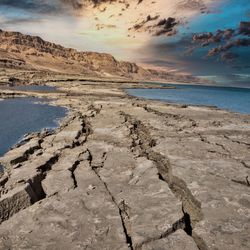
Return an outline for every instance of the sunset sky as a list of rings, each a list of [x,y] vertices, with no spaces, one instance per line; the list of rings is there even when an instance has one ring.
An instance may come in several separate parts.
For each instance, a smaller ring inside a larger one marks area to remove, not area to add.
[[[120,60],[128,60],[140,63],[182,72],[187,72],[197,75],[208,76],[222,84],[226,83],[250,86],[250,63],[249,34],[239,34],[239,26],[241,21],[250,22],[250,0],[207,0],[207,9],[201,5],[199,0],[190,0],[184,5],[185,1],[159,0],[152,6],[152,1],[145,0],[140,4],[133,0],[124,0],[123,4],[107,2],[96,7],[90,4],[82,6],[80,1],[73,1],[57,0],[53,1],[43,0],[0,0],[0,29],[18,31],[28,34],[41,36],[43,39],[61,44],[67,47],[72,47],[79,50],[105,52],[110,53]],[[157,36],[145,29],[133,30],[134,25],[143,22],[149,14],[152,18],[159,15],[159,20],[173,16],[179,23],[173,28],[175,32]],[[192,36],[196,33],[210,32],[215,33],[218,29],[222,30],[233,29],[234,33],[230,41],[223,39],[216,43],[210,43],[205,46],[193,41]],[[232,46],[229,50],[212,56],[207,55],[212,48],[222,46],[237,39],[244,39],[244,46]]]

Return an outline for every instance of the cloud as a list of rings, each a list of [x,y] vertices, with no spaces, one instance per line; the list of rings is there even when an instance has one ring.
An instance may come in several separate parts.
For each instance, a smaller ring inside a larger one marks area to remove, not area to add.
[[[163,60],[158,59],[160,60],[156,60],[150,59],[152,60],[144,60],[143,63],[154,65],[158,66],[162,66],[176,68],[174,67],[178,66],[178,62],[175,62],[171,60],[172,61],[167,60],[167,59],[165,60],[161,59]]]
[[[45,14],[46,13],[50,13],[58,11],[60,6],[58,5],[58,1],[53,1],[53,3],[50,2],[52,1],[42,0],[41,1],[37,0],[32,1],[26,0],[3,0],[0,2],[0,6],[4,6],[9,7],[20,9],[28,11],[34,11],[37,13],[41,13]]]
[[[241,22],[239,28],[239,33],[241,34],[250,36],[250,22]]]
[[[208,56],[214,56],[220,54],[222,52],[226,52],[232,48],[235,47],[245,47],[250,46],[250,39],[244,38],[243,39],[239,39],[227,42],[227,44],[225,45],[213,48],[208,52]]]
[[[0,24],[4,26],[5,25],[12,25],[23,24],[28,23],[26,24],[33,23],[38,23],[42,21],[43,20],[39,18],[35,18],[27,17],[29,18],[22,17],[20,18],[10,19],[6,19],[4,18],[0,19]]]
[[[175,18],[169,17],[167,19],[165,18],[158,21],[156,20],[158,20],[160,16],[158,15],[153,16],[149,15],[144,19],[144,20],[139,23],[136,23],[133,27],[129,28],[129,30],[133,30],[137,32],[149,32],[147,33],[152,34],[155,36],[160,36],[164,35],[171,36],[175,35],[177,32],[177,31],[178,30],[174,29],[179,23]],[[152,23],[153,21],[153,25]]]
[[[230,62],[239,57],[236,53],[229,51],[235,48],[246,47],[250,46],[250,39],[248,38],[250,35],[250,22],[240,22],[239,27],[236,29],[217,30],[215,33],[210,32],[198,34],[193,35],[192,41],[196,44],[196,48],[200,46],[205,47],[210,46],[207,55],[210,57],[216,56],[220,56],[220,60]],[[210,48],[216,44],[219,44],[212,48]]]
[[[10,7],[12,8],[24,10],[29,12],[43,14],[56,14],[73,13],[72,10],[77,10],[82,8],[83,6],[83,1],[81,0],[52,0],[54,1],[46,0],[32,0],[34,1],[26,0],[1,0],[0,3],[0,7]]]
[[[75,9],[78,10],[78,9],[82,9],[83,7],[83,5],[84,1],[82,0],[59,0],[63,3],[71,6]]]
[[[230,62],[237,58],[239,56],[235,53],[231,52],[225,52],[221,54],[221,59],[224,61]]]

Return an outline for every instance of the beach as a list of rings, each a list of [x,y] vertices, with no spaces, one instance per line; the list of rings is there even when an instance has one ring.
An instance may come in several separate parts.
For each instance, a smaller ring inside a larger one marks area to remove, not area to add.
[[[172,104],[129,96],[125,90],[135,87],[150,88],[149,84],[111,80],[87,79],[81,82],[76,77],[69,81],[67,76],[32,77],[32,84],[45,83],[49,86],[56,87],[58,92],[48,92],[13,90],[1,90],[0,98],[27,96],[48,98],[51,104],[68,108],[69,112],[58,128],[53,131],[44,131],[27,135],[22,142],[0,158],[0,164],[6,168],[0,180],[0,249],[32,249],[36,248],[45,249],[194,249],[223,249],[228,250],[249,249],[249,219],[250,213],[249,192],[250,158],[249,154],[250,142],[250,116],[226,111],[211,107],[203,107],[180,104]]]

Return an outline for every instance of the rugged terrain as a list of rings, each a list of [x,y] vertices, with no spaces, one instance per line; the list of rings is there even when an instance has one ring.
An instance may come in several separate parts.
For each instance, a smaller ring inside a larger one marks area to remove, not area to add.
[[[200,82],[200,79],[187,74],[173,74],[166,71],[162,71],[154,69],[146,69],[134,63],[116,60],[112,55],[103,53],[89,52],[80,52],[74,49],[69,48],[65,48],[60,45],[45,41],[39,37],[27,35],[17,32],[0,31],[0,68],[19,69],[37,71],[51,72],[75,74],[93,77],[111,77],[122,78],[128,80],[139,80],[141,79],[149,81],[151,80],[166,81],[166,80],[186,82]]]
[[[49,85],[58,87],[58,93],[46,93],[17,91],[10,89],[1,89],[1,98],[20,96],[50,97],[52,104],[68,107],[70,112],[58,129],[52,132],[45,131],[28,135],[15,147],[0,159],[1,164],[5,166],[5,171],[0,180],[1,189],[0,206],[0,249],[154,249],[221,250],[249,249],[250,217],[249,169],[250,165],[249,149],[250,145],[250,117],[213,108],[173,105],[128,97],[123,88],[132,87],[150,87],[139,83],[80,79],[75,78],[69,80],[70,76],[48,74],[47,76],[26,72],[26,83],[39,84],[43,82]],[[2,79],[8,79],[10,72],[6,71],[2,73]]]

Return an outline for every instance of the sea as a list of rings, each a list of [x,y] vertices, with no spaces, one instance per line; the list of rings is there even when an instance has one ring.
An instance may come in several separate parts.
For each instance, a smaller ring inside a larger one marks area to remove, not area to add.
[[[212,106],[234,112],[245,114],[250,114],[250,88],[227,87],[198,85],[176,84],[160,84],[163,85],[173,87],[168,89],[158,89],[159,86],[156,82],[156,89],[127,89],[127,93],[130,95],[142,98],[149,99],[158,100],[170,103],[175,103],[191,105]]]
[[[14,98],[12,99],[5,99],[0,101],[0,156],[7,152],[10,148],[23,138],[25,134],[33,132],[38,132],[45,128],[48,129],[53,129],[58,127],[59,120],[65,117],[67,113],[67,109],[62,107],[54,106],[50,105],[43,100],[36,98]]]

